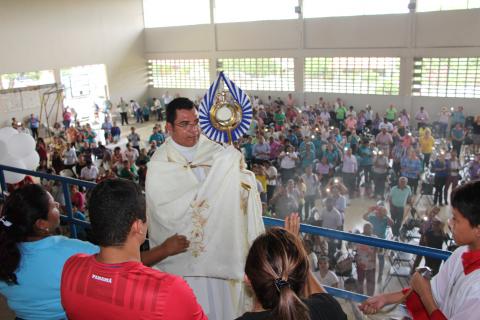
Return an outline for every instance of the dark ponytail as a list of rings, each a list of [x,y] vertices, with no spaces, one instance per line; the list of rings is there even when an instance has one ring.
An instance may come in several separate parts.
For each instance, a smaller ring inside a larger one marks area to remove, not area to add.
[[[255,240],[250,249],[246,262],[245,272],[251,283],[257,299],[261,304],[264,309],[271,311],[273,319],[290,320],[310,320],[308,307],[301,300],[309,271],[309,264],[307,255],[300,240],[295,236],[282,228],[272,228]]]
[[[21,254],[17,243],[26,241],[28,237],[35,235],[34,225],[38,219],[48,219],[49,205],[49,197],[47,192],[40,186],[35,184],[26,185],[16,190],[7,198],[2,211],[0,225],[0,281],[3,281],[10,285],[18,284],[15,272],[20,264]]]
[[[272,319],[298,320],[310,320],[309,312],[308,308],[294,291],[288,288],[287,288],[280,291],[280,296],[278,305],[273,310]]]

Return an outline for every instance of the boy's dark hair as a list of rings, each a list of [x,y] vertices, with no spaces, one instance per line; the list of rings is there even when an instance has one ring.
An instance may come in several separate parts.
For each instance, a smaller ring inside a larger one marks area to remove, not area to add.
[[[480,226],[480,214],[479,210],[480,206],[480,180],[472,181],[458,187],[452,191],[451,196],[451,206],[459,211],[469,222],[472,227]]]
[[[107,179],[98,184],[90,191],[87,205],[92,227],[92,232],[97,243],[101,246],[120,246],[124,244],[130,231],[132,224],[139,219],[146,222],[145,203],[145,199],[139,186],[132,181],[121,179]]]
[[[176,110],[190,110],[196,107],[195,106],[194,104],[190,99],[182,97],[180,97],[173,100],[167,105],[166,110],[166,122],[169,123],[173,125],[176,118]]]

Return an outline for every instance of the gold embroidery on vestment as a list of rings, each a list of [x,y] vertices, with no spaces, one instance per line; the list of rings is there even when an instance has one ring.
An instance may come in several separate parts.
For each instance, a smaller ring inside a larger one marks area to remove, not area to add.
[[[204,228],[208,220],[201,214],[209,208],[207,201],[205,200],[198,201],[194,200],[191,205],[192,211],[192,216],[193,228],[190,234],[191,238],[190,243],[191,252],[194,257],[198,257],[201,253],[205,252],[204,235]]]

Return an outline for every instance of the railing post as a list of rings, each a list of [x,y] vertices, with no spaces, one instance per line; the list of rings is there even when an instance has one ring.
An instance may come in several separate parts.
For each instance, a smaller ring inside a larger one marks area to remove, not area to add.
[[[5,196],[4,193],[8,191],[7,188],[5,180],[4,171],[3,167],[1,165],[0,168],[0,184],[2,191],[1,197],[3,198]]]
[[[70,194],[69,185],[66,181],[62,181],[62,185],[65,203],[66,210],[72,238],[77,238],[77,230],[76,225],[73,220],[73,216],[71,198]]]

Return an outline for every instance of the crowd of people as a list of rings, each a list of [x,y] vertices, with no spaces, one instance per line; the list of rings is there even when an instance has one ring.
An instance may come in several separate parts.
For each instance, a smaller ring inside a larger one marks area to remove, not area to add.
[[[253,97],[254,115],[250,128],[245,136],[234,144],[242,151],[249,167],[256,174],[261,186],[261,196],[267,210],[281,217],[293,211],[301,213],[302,219],[307,220],[312,217],[311,211],[315,209],[314,200],[334,192],[339,181],[346,187],[350,199],[362,195],[377,199],[385,199],[389,189],[388,181],[392,186],[400,176],[408,177],[408,184],[415,195],[418,191],[418,185],[426,169],[434,175],[435,203],[442,206],[450,189],[456,186],[460,177],[459,171],[465,163],[460,154],[463,145],[467,146],[465,155],[475,154],[480,145],[480,116],[470,122],[461,106],[451,112],[444,106],[437,122],[430,122],[430,116],[422,107],[412,119],[406,110],[399,111],[391,104],[384,113],[374,112],[370,106],[359,110],[352,106],[348,108],[343,100],[338,99],[332,104],[320,98],[317,104],[299,108],[290,94],[286,102],[269,97],[264,104],[258,97]],[[98,181],[105,177],[118,176],[144,183],[146,164],[159,146],[164,142],[167,135],[163,130],[163,124],[165,105],[174,98],[167,93],[160,98],[154,98],[150,106],[146,101],[143,108],[133,99],[129,104],[121,99],[116,110],[105,108],[101,130],[94,130],[90,123],[80,124],[71,108],[65,108],[63,115],[63,125],[55,123],[52,129],[53,136],[48,143],[38,135],[39,121],[33,113],[26,122],[19,122],[14,118],[11,123],[14,128],[31,133],[37,140],[37,148],[41,161],[39,168],[58,174],[69,168],[74,176],[91,181]],[[135,127],[125,128],[129,118],[134,117],[138,123],[155,121],[149,137],[140,137]],[[119,143],[123,131],[128,141],[117,148],[107,147]],[[469,173],[473,180],[480,175],[474,163]],[[122,117],[120,126],[115,119],[117,113]],[[278,195],[287,192],[287,205],[284,198]]]
[[[406,110],[398,110],[391,104],[384,113],[374,112],[370,106],[359,110],[353,106],[347,107],[341,98],[332,103],[319,99],[317,105],[298,108],[290,95],[286,102],[270,99],[265,103],[254,97],[254,119],[248,133],[238,143],[259,182],[265,214],[283,218],[294,212],[298,212],[304,222],[338,230],[344,230],[347,208],[353,198],[362,197],[377,202],[364,216],[366,224],[360,233],[385,239],[390,226],[393,239],[403,241],[401,230],[412,207],[420,195],[433,196],[433,207],[426,210],[433,211],[447,204],[448,195],[462,180],[477,179],[479,175],[479,156],[474,155],[479,143],[479,119],[464,115],[463,107],[451,108],[443,107],[438,115],[438,121],[431,121],[430,114],[422,107],[412,118]],[[371,295],[375,292],[375,278],[381,284],[385,265],[385,252],[371,247],[359,245],[354,248],[357,277],[357,291]],[[342,242],[312,237],[312,250],[317,256],[314,261],[328,259],[330,266],[334,268]],[[431,225],[429,217],[420,243],[441,249],[443,241],[445,224],[437,220]],[[426,258],[426,263],[437,273],[440,261]],[[440,242],[426,240],[440,237]],[[420,216],[413,214],[412,219]]]
[[[399,240],[407,206],[412,206],[416,196],[425,192],[424,188],[431,186],[434,191],[434,213],[448,203],[449,190],[453,190],[465,176],[462,171],[463,166],[468,165],[468,179],[475,180],[480,176],[480,156],[474,155],[480,144],[480,117],[470,122],[460,106],[455,110],[441,109],[438,122],[431,122],[430,117],[423,107],[411,118],[406,110],[399,111],[391,104],[384,113],[374,112],[370,106],[359,110],[339,99],[332,103],[320,99],[316,105],[298,107],[290,94],[287,101],[268,99],[264,103],[257,97],[253,97],[254,116],[248,132],[233,145],[243,153],[247,167],[254,172],[263,207],[263,214],[289,220],[292,214],[301,221],[337,230],[344,230],[347,207],[355,197],[364,197],[376,203],[363,216],[365,223],[362,234],[386,239],[389,226],[394,237]],[[173,98],[167,95],[141,107],[134,99],[128,104],[122,98],[118,107],[122,126],[111,120],[115,115],[114,110],[107,110],[100,130],[94,130],[90,124],[81,125],[68,108],[64,110],[63,125],[54,124],[52,138],[46,139],[38,136],[38,119],[32,114],[26,126],[12,119],[12,126],[20,130],[29,130],[36,140],[40,161],[38,171],[48,173],[71,176],[88,181],[100,182],[118,177],[132,181],[144,190],[149,160],[169,135],[162,130],[164,116],[162,110]],[[337,251],[342,248],[342,242],[310,236],[304,236],[305,254],[315,278],[325,285],[337,286],[339,281],[332,269],[336,262]],[[375,276],[381,282],[385,262],[383,252],[365,245],[357,245],[356,252],[357,292],[373,295],[375,291]],[[440,248],[445,237],[444,224],[432,213],[421,229],[421,244]],[[86,219],[86,193],[76,186],[71,186],[71,202],[77,219]],[[66,204],[60,184],[43,180],[44,189],[48,191],[60,210],[65,210]],[[137,123],[154,122],[152,132],[148,139],[139,135],[134,127],[124,127],[133,116]],[[252,284],[262,307],[272,311],[271,294]],[[50,236],[55,223],[35,227],[27,237]],[[298,312],[313,312],[309,302],[291,302]],[[437,273],[440,265],[438,260],[426,259],[426,263]],[[122,130],[127,130],[125,146],[121,145]],[[281,275],[275,286],[279,292],[283,284]],[[2,281],[16,282],[9,273]],[[257,319],[256,315],[246,315],[241,319]],[[267,293],[268,301],[263,301],[259,296]],[[264,275],[252,274],[252,278],[261,279]],[[266,233],[278,240],[278,234]],[[105,144],[97,138],[102,133]],[[298,294],[303,284],[293,290]],[[331,303],[329,299],[322,298],[323,303]],[[17,241],[30,241],[23,236]],[[116,245],[107,241],[105,247]],[[277,309],[276,314],[289,311]],[[308,272],[304,273],[303,279],[308,279]],[[366,290],[362,289],[365,280]],[[281,300],[274,303],[282,305]]]
[[[405,177],[412,197],[426,190],[419,189],[419,181],[434,190],[434,205],[447,205],[448,192],[456,186],[461,178],[460,171],[467,162],[459,154],[474,154],[480,144],[480,116],[471,121],[460,106],[454,110],[443,107],[438,115],[438,121],[432,122],[429,115],[422,107],[412,118],[406,110],[399,111],[392,104],[383,112],[376,112],[369,106],[360,110],[353,106],[347,107],[345,102],[339,98],[332,103],[321,98],[315,105],[298,107],[291,93],[285,101],[268,97],[265,102],[253,96],[253,119],[247,134],[234,144],[243,153],[248,166],[256,175],[265,214],[283,218],[293,212],[300,212],[301,219],[318,225],[323,216],[318,210],[327,199],[332,199],[341,218],[341,224],[334,229],[343,229],[346,208],[350,200],[361,195],[377,200],[386,200],[400,177]],[[12,126],[31,130],[32,135],[37,138],[37,150],[40,156],[39,171],[76,177],[89,181],[100,181],[106,178],[119,177],[132,180],[144,187],[148,162],[156,150],[165,140],[168,134],[162,130],[165,107],[173,98],[167,91],[162,97],[154,99],[142,107],[134,99],[127,103],[122,97],[115,111],[111,103],[105,103],[104,120],[100,130],[93,130],[89,123],[81,125],[77,120],[73,108],[65,108],[63,116],[63,125],[54,124],[53,137],[47,145],[38,135],[38,118],[32,114],[26,125],[19,126],[16,120],[12,118]],[[395,222],[392,233],[398,238],[405,204],[398,201],[398,190],[393,190],[393,201],[389,207]],[[141,122],[154,122],[151,135],[141,138],[135,127],[125,128],[129,118]],[[476,156],[468,162],[470,180],[480,176],[480,159]],[[123,129],[127,131],[125,145],[119,144]],[[121,117],[121,127],[114,119],[118,113]],[[103,135],[103,144],[97,135]],[[65,200],[57,199],[63,206]]]
[[[462,107],[450,113],[443,108],[438,122],[429,122],[430,117],[422,107],[412,120],[405,110],[399,111],[392,105],[381,115],[368,106],[360,111],[351,106],[347,109],[344,102],[339,99],[333,105],[320,99],[317,105],[301,108],[295,107],[293,99],[284,103],[279,99],[268,106],[255,99],[254,118],[249,133],[237,143],[244,153],[247,161],[260,178],[265,203],[280,216],[285,216],[285,210],[275,209],[276,201],[283,197],[275,197],[275,187],[279,193],[287,192],[290,206],[301,213],[304,220],[310,218],[312,196],[328,195],[327,189],[332,193],[331,182],[336,177],[346,188],[350,199],[361,195],[384,200],[389,190],[388,182],[393,185],[398,177],[405,176],[414,194],[418,193],[418,186],[426,170],[434,174],[435,203],[441,206],[447,203],[443,200],[451,187],[455,187],[460,179],[459,171],[465,163],[459,156],[463,145],[474,145],[471,149],[467,147],[468,154],[478,148],[480,133],[477,121],[469,123]],[[472,180],[478,177],[478,171],[471,169]],[[278,207],[286,208],[283,204]]]
[[[0,290],[19,319],[84,319],[91,318],[114,319],[121,317],[127,319],[208,319],[188,285],[181,277],[152,269],[146,266],[186,250],[189,244],[185,237],[174,235],[162,245],[146,252],[140,252],[139,247],[145,240],[147,229],[144,195],[136,183],[122,179],[108,179],[98,184],[89,195],[88,204],[92,226],[98,245],[54,235],[59,223],[59,205],[47,191],[38,184],[26,185],[12,192],[2,206],[0,222],[0,255],[3,262],[0,266]],[[254,309],[237,319],[284,319],[288,320],[325,319],[347,319],[339,303],[326,292],[314,275],[308,251],[299,235],[299,215],[293,214],[285,218],[285,228],[272,228],[256,238],[249,250],[245,266],[245,281],[252,289],[256,298]],[[480,238],[477,205],[480,185],[477,180],[452,191],[453,218],[451,224],[454,237],[459,247],[431,281],[418,272],[413,275],[410,288],[394,293],[381,294],[365,301],[360,307],[365,314],[376,313],[386,305],[405,301],[413,319],[467,319],[476,311],[479,295],[477,282],[480,268],[478,263]],[[328,260],[321,258],[319,276],[334,286],[336,281],[328,269]],[[371,235],[372,231],[367,223],[364,230],[364,235]],[[39,267],[43,275],[38,277]]]
[[[130,128],[124,144],[120,143],[121,128],[117,125],[115,121],[111,121],[109,116],[106,116],[101,128],[105,138],[103,143],[97,136],[97,131],[92,129],[90,124],[81,125],[78,121],[64,130],[59,130],[50,138],[50,143],[46,143],[44,138],[37,138],[36,149],[40,156],[39,171],[76,177],[83,180],[97,182],[110,177],[119,177],[135,181],[143,185],[145,181],[146,165],[155,151],[165,140],[165,135],[162,131],[161,123],[155,124],[149,137],[144,142],[134,127]]]

